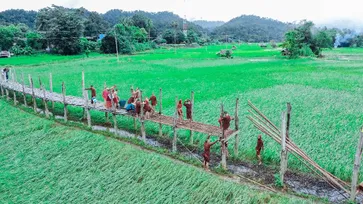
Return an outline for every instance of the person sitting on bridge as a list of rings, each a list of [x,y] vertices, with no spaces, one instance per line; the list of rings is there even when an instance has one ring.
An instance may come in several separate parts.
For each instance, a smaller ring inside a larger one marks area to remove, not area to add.
[[[233,118],[231,118],[229,114],[227,113],[229,112],[224,111],[224,112],[220,117],[218,121],[220,125],[220,129],[221,127],[223,131],[227,130],[228,129],[230,125],[230,121],[235,119]]]
[[[210,141],[210,136],[209,134],[205,142],[204,143],[204,151],[202,155],[204,159],[204,161],[203,165],[205,169],[206,170],[208,171],[209,170],[210,154],[210,148],[219,141],[221,140],[218,140],[212,143]]]
[[[133,112],[131,113],[135,112],[135,101],[131,103],[128,103],[126,106],[126,111],[129,112]]]
[[[157,103],[157,99],[155,95],[154,94],[153,92],[152,95],[150,98],[152,109],[152,116],[155,112],[155,111]]]
[[[261,154],[261,150],[265,149],[264,148],[264,144],[262,138],[262,136],[260,135],[258,135],[257,144],[255,150],[256,148],[256,157],[257,157],[259,161],[259,165],[263,164],[262,163]]]
[[[150,117],[150,113],[152,110],[151,106],[150,106],[148,98],[145,98],[144,105],[144,109],[143,109],[145,114],[145,118],[148,119]]]
[[[140,117],[139,116],[141,112],[141,104],[140,99],[138,99],[136,100],[135,109],[136,117]]]
[[[183,119],[182,103],[182,100],[180,99],[177,105],[177,112],[179,117],[179,121],[180,123]]]
[[[184,106],[186,107],[186,116],[189,121],[192,121],[192,104],[190,100],[188,99],[184,102]]]
[[[91,92],[91,104],[94,104],[96,101],[96,90],[93,86],[92,84],[90,87],[91,88],[87,88],[84,90],[90,90]]]

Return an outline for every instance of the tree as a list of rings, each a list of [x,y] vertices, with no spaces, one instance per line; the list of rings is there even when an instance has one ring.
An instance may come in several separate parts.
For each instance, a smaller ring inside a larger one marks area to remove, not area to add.
[[[15,42],[16,44],[16,38],[22,37],[21,34],[22,36],[21,30],[17,27],[13,25],[9,25],[11,26],[0,26],[0,46],[1,50],[8,50],[12,47]]]
[[[26,37],[27,39],[26,44],[31,47],[31,48],[36,50],[45,49],[47,45],[45,40],[42,35],[36,32],[31,32],[33,31],[26,33]]]
[[[326,30],[322,29],[318,29],[314,28],[314,24],[309,21],[302,21],[299,25],[292,30],[288,31],[285,35],[285,40],[282,45],[285,49],[284,53],[288,55],[291,58],[295,58],[299,56],[309,56],[314,55],[320,57],[322,52],[322,48],[331,48],[333,45],[333,41],[332,37]]]
[[[28,27],[33,29],[35,24],[35,20],[37,15],[37,12],[35,11],[26,11],[22,9],[12,9],[1,12],[0,13],[0,24],[6,25],[10,25],[12,24],[16,25],[21,23],[26,25]]]
[[[79,40],[82,35],[84,31],[83,20],[82,16],[79,10],[73,10],[53,5],[52,7],[48,7],[40,10],[37,17],[36,24],[39,32],[44,32],[47,38],[53,47],[54,47],[53,52],[65,55],[79,54],[81,51]]]
[[[84,36],[88,36],[93,37],[97,36],[100,34],[106,33],[109,26],[107,22],[103,19],[101,15],[96,12],[90,12],[90,13],[86,18],[85,24],[84,25],[85,27]]]

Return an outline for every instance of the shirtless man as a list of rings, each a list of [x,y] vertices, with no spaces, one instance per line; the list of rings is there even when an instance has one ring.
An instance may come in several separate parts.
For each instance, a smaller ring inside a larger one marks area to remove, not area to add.
[[[91,88],[87,88],[84,90],[90,90],[91,92],[91,104],[95,104],[94,103],[96,100],[96,91],[94,87],[93,86],[92,84],[90,87]]]
[[[208,171],[209,170],[210,154],[210,148],[220,140],[218,140],[212,143],[210,141],[210,136],[209,134],[205,142],[204,143],[204,151],[202,155],[204,159],[204,161],[203,165],[205,169],[206,170]]]
[[[141,112],[141,103],[139,99],[136,100],[135,109],[136,117],[140,117],[139,116]]]
[[[259,165],[263,164],[262,163],[261,154],[261,150],[265,149],[264,148],[263,139],[262,141],[262,136],[260,135],[258,135],[257,144],[255,150],[256,148],[256,157],[257,157],[259,161]]]
[[[182,100],[179,100],[178,104],[177,105],[177,112],[179,117],[179,121],[180,123],[183,119],[182,103]]]
[[[152,95],[150,98],[152,109],[152,116],[155,112],[155,111],[157,103],[157,99],[155,95],[154,94],[153,92]]]

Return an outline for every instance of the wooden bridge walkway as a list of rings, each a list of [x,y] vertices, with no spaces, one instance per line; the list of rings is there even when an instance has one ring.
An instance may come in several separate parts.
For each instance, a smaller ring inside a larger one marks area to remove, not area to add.
[[[173,127],[174,137],[172,143],[173,151],[176,151],[177,135],[177,129],[183,129],[190,130],[190,142],[193,143],[193,132],[198,132],[207,134],[213,136],[218,136],[226,140],[221,141],[222,151],[222,166],[226,167],[226,150],[225,148],[227,140],[235,136],[236,140],[235,147],[234,145],[235,154],[238,154],[238,98],[236,102],[236,112],[235,116],[236,120],[235,130],[228,130],[223,133],[219,126],[212,125],[194,121],[183,120],[179,122],[175,113],[174,116],[168,116],[161,114],[161,88],[160,91],[160,96],[159,100],[160,106],[160,113],[156,113],[148,118],[142,117],[143,113],[141,111],[141,117],[137,117],[133,114],[129,113],[124,109],[118,109],[114,108],[107,109],[103,103],[90,104],[90,99],[88,99],[88,92],[84,90],[85,87],[84,72],[82,72],[82,89],[84,97],[79,97],[66,95],[65,86],[62,82],[62,93],[57,93],[52,91],[52,76],[50,73],[50,84],[49,91],[45,89],[39,78],[40,88],[34,88],[33,80],[29,74],[29,87],[24,85],[24,76],[22,76],[22,83],[16,82],[16,77],[13,72],[10,80],[6,81],[0,76],[1,93],[3,97],[6,93],[6,97],[9,98],[9,91],[13,91],[14,103],[17,103],[16,92],[23,94],[25,106],[26,104],[26,95],[32,96],[33,100],[33,107],[35,111],[37,110],[36,103],[36,98],[43,100],[45,116],[49,117],[48,102],[56,103],[60,103],[64,105],[64,117],[66,122],[68,113],[67,106],[76,106],[84,109],[87,116],[88,126],[91,127],[91,117],[90,110],[105,112],[107,120],[108,122],[108,113],[112,114],[115,129],[117,129],[117,123],[116,116],[119,115],[126,116],[134,118],[134,127],[136,130],[136,119],[139,119],[141,126],[141,135],[144,141],[146,141],[146,136],[144,124],[144,121],[148,121],[156,123],[159,123],[159,136],[162,136],[162,125],[165,125]],[[192,108],[194,105],[194,94],[192,91]],[[222,113],[223,111],[223,105],[222,107]]]

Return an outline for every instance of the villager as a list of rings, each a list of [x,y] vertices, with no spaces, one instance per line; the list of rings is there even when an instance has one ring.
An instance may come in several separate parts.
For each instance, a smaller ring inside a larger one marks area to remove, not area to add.
[[[133,102],[134,103],[130,103],[126,105],[126,111],[129,112],[134,112],[135,110],[135,103]]]
[[[264,148],[264,144],[262,138],[262,136],[260,135],[258,135],[257,144],[255,150],[256,148],[256,157],[258,158],[259,164],[260,166],[262,163],[261,154],[261,150],[265,149]]]
[[[218,142],[219,140],[216,141],[212,143],[210,141],[210,136],[209,134],[205,142],[204,143],[204,151],[202,155],[204,159],[203,167],[204,165],[205,170],[209,170],[210,154],[210,150],[211,146],[212,146]]]
[[[145,116],[147,120],[150,116],[150,114],[152,110],[151,106],[150,106],[148,98],[145,98],[144,105],[144,110],[143,108],[145,115]]]
[[[117,92],[119,90],[115,89],[111,92],[113,92],[112,95],[113,101],[117,109],[118,107],[119,109],[119,98]]]
[[[91,104],[92,104],[96,103],[97,99],[96,101],[96,91],[94,87],[93,86],[92,84],[90,87],[91,88],[87,88],[84,90],[90,90],[91,92]]]
[[[155,95],[154,94],[153,92],[152,95],[150,98],[152,109],[152,116],[155,112],[155,111],[157,103],[157,99]]]
[[[109,92],[108,94],[108,88],[104,88],[103,93],[102,91],[102,96],[103,98],[105,103],[106,103]]]
[[[9,67],[8,69],[7,67],[3,69],[2,72],[4,80],[7,82],[9,78],[9,70],[10,72]]]
[[[235,119],[233,118],[231,118],[229,114],[227,114],[229,113],[225,111],[220,117],[218,121],[220,125],[220,126],[222,129],[224,131],[228,129],[230,125],[230,121]]]
[[[192,119],[192,104],[190,100],[188,99],[184,102],[184,106],[186,107],[186,116],[189,121],[193,120]]]
[[[111,98],[112,100],[112,95],[110,94],[112,94],[110,89],[107,89],[106,104],[106,108],[108,109],[112,108],[112,103]]]
[[[179,121],[182,121],[183,119],[182,103],[182,100],[179,100],[178,104],[177,105],[177,112],[179,117]]]
[[[137,117],[140,115],[141,109],[141,103],[139,99],[136,100],[135,108],[135,112]]]

